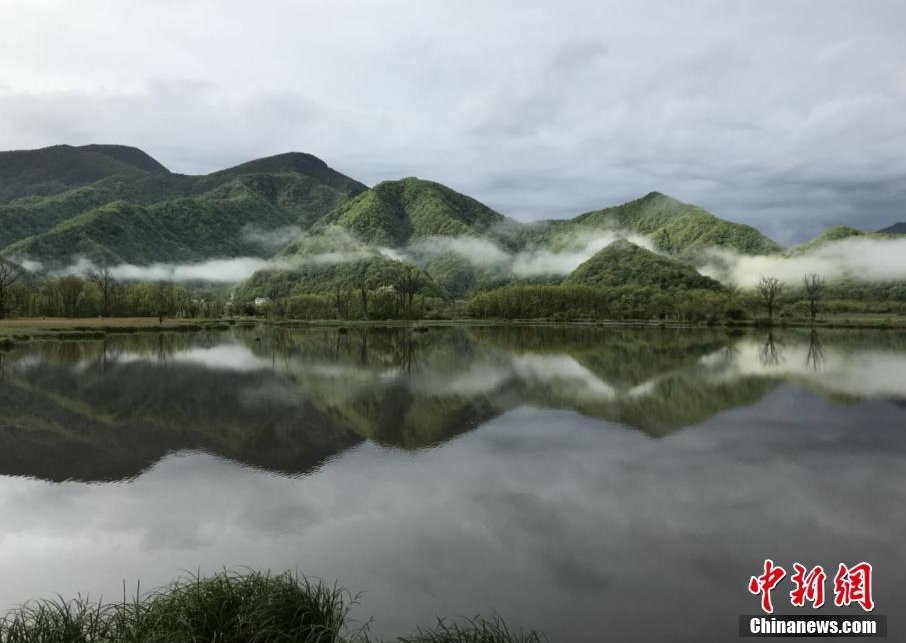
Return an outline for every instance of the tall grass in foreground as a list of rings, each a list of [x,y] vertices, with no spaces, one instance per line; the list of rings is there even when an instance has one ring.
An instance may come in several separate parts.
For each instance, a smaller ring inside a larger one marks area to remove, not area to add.
[[[473,619],[464,619],[460,621],[451,621],[440,619],[434,629],[420,629],[412,636],[399,638],[398,643],[542,643],[542,638],[536,633],[519,633],[511,632],[500,618],[496,618],[490,621],[477,617]]]
[[[362,627],[355,629],[348,615],[356,600],[349,592],[288,572],[277,575],[253,572],[242,573],[223,572],[208,578],[192,577],[180,580],[166,588],[120,602],[106,603],[85,599],[32,601],[10,612],[0,620],[0,643],[366,643],[370,640]],[[487,621],[478,618],[459,622],[439,620],[435,629],[419,629],[411,637],[397,639],[398,643],[540,643],[539,636],[510,633],[500,619]]]

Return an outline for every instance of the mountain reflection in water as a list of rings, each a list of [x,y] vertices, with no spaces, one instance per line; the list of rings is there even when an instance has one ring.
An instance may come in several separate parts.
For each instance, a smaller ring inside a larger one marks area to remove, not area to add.
[[[31,476],[51,480],[112,480],[132,478],[173,450],[201,450],[242,463],[285,474],[304,474],[331,456],[366,440],[406,450],[433,447],[519,406],[569,410],[660,436],[695,425],[729,409],[754,403],[779,386],[790,384],[808,389],[838,405],[873,399],[906,400],[906,336],[887,333],[778,332],[734,337],[718,331],[620,330],[582,327],[436,328],[425,334],[399,329],[236,330],[229,334],[112,336],[100,342],[32,342],[0,357],[0,474]]]
[[[545,631],[553,642],[650,641],[724,642],[737,639],[737,615],[757,612],[758,604],[745,585],[767,556],[783,564],[874,563],[876,613],[894,616],[906,601],[900,570],[906,565],[906,437],[906,337],[899,334],[790,331],[732,336],[723,332],[512,326],[432,328],[426,333],[372,329],[236,329],[224,334],[110,336],[105,342],[30,342],[0,356],[0,572],[0,610],[35,596],[117,595],[140,579],[144,588],[168,583],[183,570],[211,572],[226,568],[295,569],[365,592],[354,616],[374,620],[375,637],[403,635],[415,624],[432,625],[435,616],[499,612],[511,625]]]

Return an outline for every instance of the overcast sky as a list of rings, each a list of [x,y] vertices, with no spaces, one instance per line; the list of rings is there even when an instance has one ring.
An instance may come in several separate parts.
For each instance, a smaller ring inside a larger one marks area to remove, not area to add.
[[[312,152],[339,170],[369,184],[410,175],[441,181],[519,219],[569,216],[658,190],[700,205],[724,217],[756,225],[782,242],[804,239],[829,224],[846,223],[876,230],[906,216],[906,0],[562,0],[541,2],[529,0],[192,0],[0,0],[0,147],[12,149],[66,143],[113,142],[141,146],[175,172],[202,173],[288,150]]]

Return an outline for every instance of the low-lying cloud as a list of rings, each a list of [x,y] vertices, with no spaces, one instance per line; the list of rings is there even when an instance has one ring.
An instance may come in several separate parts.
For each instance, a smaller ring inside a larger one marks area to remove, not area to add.
[[[304,232],[298,225],[289,225],[280,227],[273,229],[267,229],[249,224],[242,228],[241,233],[240,232],[242,241],[248,244],[254,245],[266,251],[274,252],[300,236]]]
[[[254,257],[212,259],[195,263],[155,263],[145,266],[122,263],[108,268],[113,278],[123,281],[163,282],[179,283],[184,282],[236,283],[248,278],[255,272],[268,266],[268,261]],[[52,272],[50,276],[76,275],[87,277],[100,270],[95,263],[84,257],[78,257],[73,264],[63,270]]]
[[[551,250],[542,248],[526,249],[515,254],[513,258],[512,270],[515,275],[524,277],[546,275],[567,275],[598,252],[620,238],[655,252],[655,246],[648,237],[632,234],[625,234],[615,231],[597,231],[582,237],[576,236],[562,250]]]
[[[855,237],[828,243],[808,252],[792,255],[761,255],[749,256],[722,249],[714,249],[709,252],[709,261],[699,269],[704,274],[724,282],[743,287],[754,287],[762,276],[775,277],[789,283],[798,283],[803,275],[815,273],[829,280],[844,279],[867,283],[906,280],[906,237],[889,239],[868,237]]]
[[[655,252],[655,247],[651,240],[645,236],[612,230],[589,230],[581,233],[571,233],[555,239],[550,243],[552,247],[530,246],[518,251],[510,251],[487,239],[467,236],[451,237],[430,237],[411,244],[407,253],[417,261],[444,254],[454,254],[466,260],[476,268],[487,269],[498,269],[517,277],[530,277],[547,275],[566,276],[601,250],[617,240],[624,239]]]

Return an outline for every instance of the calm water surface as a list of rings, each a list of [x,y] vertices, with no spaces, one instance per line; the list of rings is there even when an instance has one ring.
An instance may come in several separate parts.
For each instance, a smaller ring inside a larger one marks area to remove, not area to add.
[[[511,625],[544,630],[553,641],[736,641],[736,615],[757,612],[759,600],[746,592],[746,583],[767,556],[784,565],[871,561],[875,566],[876,613],[889,614],[892,640],[904,640],[900,614],[906,601],[906,335],[790,332],[732,337],[723,332],[514,327],[368,331],[237,329],[225,334],[123,336],[88,342],[33,342],[0,356],[0,610],[37,596],[86,594],[119,597],[124,586],[167,584],[184,570],[205,572],[238,567],[297,569],[363,592],[358,618],[374,617],[374,634],[400,635],[439,616],[500,612]],[[774,601],[784,605],[785,585]]]

